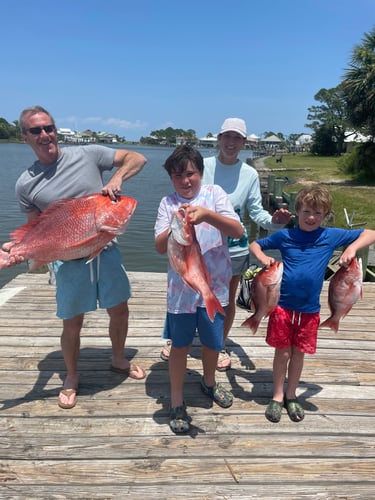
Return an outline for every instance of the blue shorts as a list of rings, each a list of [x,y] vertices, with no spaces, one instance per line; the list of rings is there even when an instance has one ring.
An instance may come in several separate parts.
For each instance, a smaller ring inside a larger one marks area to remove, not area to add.
[[[57,316],[62,319],[68,319],[89,311],[94,311],[98,307],[108,309],[128,300],[131,296],[131,290],[129,280],[125,268],[122,263],[122,258],[117,246],[113,245],[102,251],[90,264],[86,264],[87,258],[68,261],[55,261],[52,265],[56,278],[56,288]]]
[[[209,318],[205,308],[198,307],[196,313],[183,313],[177,314],[167,313],[163,337],[172,341],[173,346],[181,348],[186,347],[192,344],[196,329],[197,329],[201,343],[208,348],[218,352],[222,350],[224,346],[224,316],[219,313],[216,314],[213,323]]]

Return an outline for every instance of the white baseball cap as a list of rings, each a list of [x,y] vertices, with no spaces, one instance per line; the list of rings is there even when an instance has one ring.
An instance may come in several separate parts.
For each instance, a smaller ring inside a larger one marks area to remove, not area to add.
[[[222,125],[220,130],[219,135],[230,131],[235,132],[239,134],[244,138],[247,138],[247,131],[246,124],[244,120],[239,118],[229,118],[225,119]]]

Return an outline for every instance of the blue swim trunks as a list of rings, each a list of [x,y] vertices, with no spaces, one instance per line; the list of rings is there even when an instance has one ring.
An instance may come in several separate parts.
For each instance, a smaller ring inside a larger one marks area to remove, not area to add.
[[[53,262],[52,267],[56,277],[56,288],[57,316],[62,319],[68,319],[87,312],[96,310],[98,307],[108,309],[128,300],[131,296],[130,283],[119,250],[116,245],[111,245],[104,250],[90,264],[86,264],[87,258],[68,261],[59,261]]]
[[[167,313],[163,337],[172,341],[173,346],[182,348],[192,344],[196,329],[198,332],[201,344],[208,348],[218,352],[222,350],[224,346],[224,316],[219,313],[216,314],[213,323],[209,318],[205,308],[198,307],[196,313],[178,313],[180,314]]]

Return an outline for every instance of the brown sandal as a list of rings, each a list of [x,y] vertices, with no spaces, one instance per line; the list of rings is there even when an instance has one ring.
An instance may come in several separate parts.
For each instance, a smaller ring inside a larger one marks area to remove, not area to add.
[[[111,364],[111,371],[125,375],[133,379],[137,380],[141,380],[145,378],[146,374],[144,370],[142,368],[135,364],[131,363],[129,367],[124,369],[115,367]],[[139,371],[141,372],[141,376],[135,376],[134,373],[139,373]]]
[[[216,367],[217,371],[221,372],[225,372],[231,368],[231,359],[230,355],[226,349],[223,349],[219,354]]]
[[[75,389],[62,389],[59,394],[58,401],[58,406],[63,409],[70,409],[74,407],[76,405],[77,401],[77,390]],[[68,398],[68,402],[69,401],[73,398],[71,402],[69,403],[63,403],[60,399],[61,394]]]
[[[164,361],[168,361],[169,359],[171,349],[172,345],[172,341],[168,339],[162,350],[160,354],[160,358]]]

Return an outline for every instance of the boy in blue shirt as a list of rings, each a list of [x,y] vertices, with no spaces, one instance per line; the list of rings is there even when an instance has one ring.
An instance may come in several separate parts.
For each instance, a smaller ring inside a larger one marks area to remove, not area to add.
[[[301,189],[297,195],[295,203],[295,211],[298,218],[298,227],[278,231],[265,238],[252,242],[249,247],[254,256],[265,266],[269,266],[275,260],[265,254],[266,250],[277,249],[281,252],[284,268],[278,305],[271,314],[268,322],[266,342],[275,349],[273,368],[274,394],[266,409],[265,416],[270,422],[279,422],[284,405],[291,420],[298,422],[304,419],[304,410],[295,395],[302,371],[305,353],[312,354],[316,353],[317,336],[320,320],[320,296],[326,268],[335,249],[342,246],[346,247],[340,258],[340,265],[348,266],[359,250],[375,242],[375,231],[359,229],[351,230],[321,227],[322,222],[332,209],[332,198],[328,190],[318,185]],[[284,395],[284,383],[287,376],[287,387]]]

